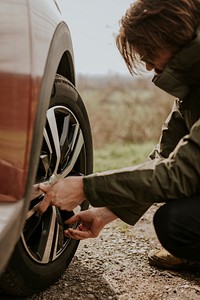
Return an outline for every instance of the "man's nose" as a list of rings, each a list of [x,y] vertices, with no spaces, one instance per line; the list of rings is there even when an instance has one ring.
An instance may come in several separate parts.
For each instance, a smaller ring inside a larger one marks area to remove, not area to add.
[[[149,71],[153,70],[155,67],[154,65],[150,63],[146,63],[146,70]]]

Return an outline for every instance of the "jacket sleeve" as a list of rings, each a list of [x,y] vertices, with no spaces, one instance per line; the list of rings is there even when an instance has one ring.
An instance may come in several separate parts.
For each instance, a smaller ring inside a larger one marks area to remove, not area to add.
[[[107,207],[113,211],[119,218],[128,223],[134,225],[149,207],[154,203],[165,202],[169,200],[188,197],[200,191],[200,186],[200,120],[198,120],[191,129],[190,133],[182,138],[170,155],[166,158],[157,158],[136,166],[117,170],[99,173],[84,177],[84,188],[86,196],[93,207]]]
[[[174,104],[170,113],[168,117],[164,123],[162,127],[162,130],[159,142],[150,154],[148,159],[163,158],[167,158],[170,154],[175,148],[180,140],[184,136],[189,133],[184,119],[179,109],[179,100],[175,98]]]

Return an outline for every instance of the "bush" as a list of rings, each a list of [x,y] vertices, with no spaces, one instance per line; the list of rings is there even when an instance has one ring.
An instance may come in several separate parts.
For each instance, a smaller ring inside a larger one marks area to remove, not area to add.
[[[91,125],[95,150],[105,145],[115,143],[143,143],[149,141],[158,141],[162,125],[170,111],[173,102],[172,97],[159,89],[152,84],[151,79],[146,77],[145,78],[137,77],[136,78],[113,75],[114,76],[94,77],[79,76],[77,85],[87,109]]]

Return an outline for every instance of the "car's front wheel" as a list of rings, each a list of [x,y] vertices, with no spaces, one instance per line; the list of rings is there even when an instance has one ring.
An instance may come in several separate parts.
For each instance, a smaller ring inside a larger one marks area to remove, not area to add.
[[[74,255],[79,242],[68,238],[62,233],[66,227],[64,221],[77,212],[73,211],[69,212],[60,210],[51,205],[41,217],[37,212],[36,206],[42,199],[44,195],[40,194],[33,198],[26,218],[26,222],[20,239],[15,248],[14,253],[9,263],[7,270],[1,277],[0,286],[1,290],[8,294],[25,296],[36,293],[46,288],[57,280],[65,270]],[[61,76],[56,76],[49,108],[47,112],[47,117],[46,124],[43,135],[43,141],[38,169],[36,179],[36,184],[40,182],[46,182],[68,176],[81,176],[92,172],[93,159],[92,146],[92,140],[90,126],[86,111],[82,101],[76,89],[71,83]],[[82,206],[75,210],[88,209],[88,203],[84,202]],[[77,223],[72,226],[76,227]]]

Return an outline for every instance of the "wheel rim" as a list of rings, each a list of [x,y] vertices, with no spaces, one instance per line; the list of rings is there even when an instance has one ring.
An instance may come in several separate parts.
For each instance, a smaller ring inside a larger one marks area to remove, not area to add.
[[[51,183],[66,176],[81,175],[86,173],[86,164],[85,145],[82,131],[79,123],[76,117],[72,111],[64,106],[59,105],[49,108],[47,112],[47,120],[43,135],[43,142],[39,165],[36,180],[37,184],[41,182]],[[71,241],[64,235],[64,231],[67,227],[64,222],[76,213],[82,209],[78,207],[73,211],[69,212],[60,210],[51,205],[43,215],[38,214],[37,209],[37,205],[44,198],[43,194],[38,194],[31,202],[23,232],[21,238],[24,246],[29,256],[35,261],[41,264],[46,264],[57,259],[63,252]],[[73,224],[73,228],[77,227],[77,223]]]

